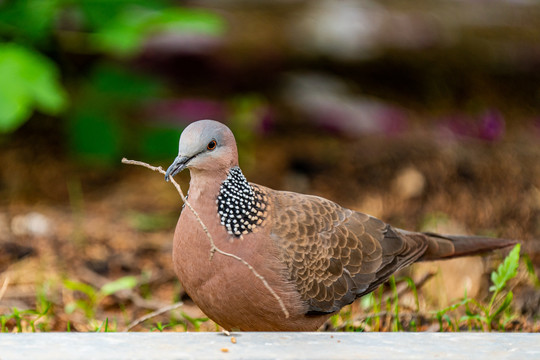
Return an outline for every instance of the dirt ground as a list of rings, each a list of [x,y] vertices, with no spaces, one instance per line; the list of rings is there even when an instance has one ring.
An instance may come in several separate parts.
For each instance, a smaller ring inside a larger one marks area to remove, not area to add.
[[[109,330],[123,330],[138,317],[180,301],[185,302],[182,307],[152,318],[134,327],[133,331],[160,330],[166,323],[165,331],[216,330],[217,326],[210,321],[202,321],[204,316],[183,291],[172,270],[171,245],[175,224],[181,209],[181,201],[174,188],[162,176],[147,169],[119,164],[112,168],[86,164],[68,155],[54,136],[43,136],[39,129],[29,125],[0,144],[0,314],[5,316],[4,331],[21,331],[12,310],[43,309],[50,302],[48,313],[35,322],[38,331],[90,331],[98,329],[107,318]],[[250,181],[272,187],[321,195],[350,208],[372,214],[400,228],[474,234],[520,239],[538,274],[540,266],[540,138],[528,125],[517,124],[508,127],[504,139],[496,141],[438,138],[418,129],[404,135],[352,138],[324,135],[323,131],[280,128],[286,135],[277,137],[277,130],[239,149],[251,154],[240,160]],[[485,301],[488,295],[489,275],[503,257],[503,251],[492,255],[443,264],[422,264],[405,273],[413,277],[420,288],[420,312],[411,311],[411,292],[403,289],[400,299],[404,324],[417,318],[418,330],[438,330],[438,324],[431,312],[448,305],[462,296],[465,288],[478,300]],[[512,305],[515,318],[506,325],[506,330],[539,331],[540,293],[522,263],[517,278],[511,282],[515,295]],[[136,276],[137,285],[107,296],[97,292],[103,285],[126,276]],[[347,309],[349,318],[359,321],[366,316],[358,302]],[[23,315],[22,331],[31,331],[29,325],[37,315]],[[185,191],[190,177],[185,173],[178,177]],[[73,286],[73,282],[90,285],[90,289]],[[434,273],[423,285],[421,280],[429,273]],[[169,166],[166,161],[154,165]],[[325,328],[334,330],[336,323]]]

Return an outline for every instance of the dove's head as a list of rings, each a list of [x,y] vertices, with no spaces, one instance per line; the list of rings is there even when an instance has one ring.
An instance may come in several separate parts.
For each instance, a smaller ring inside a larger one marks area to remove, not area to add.
[[[232,132],[228,127],[221,123],[213,120],[199,120],[188,125],[182,133],[179,142],[179,151],[178,155],[167,171],[165,177],[166,180],[187,168],[198,171],[227,171],[231,168],[238,165],[238,159],[237,148],[234,136]]]

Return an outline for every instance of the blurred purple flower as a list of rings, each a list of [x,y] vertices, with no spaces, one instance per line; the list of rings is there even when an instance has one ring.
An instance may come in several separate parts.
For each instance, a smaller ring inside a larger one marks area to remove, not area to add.
[[[273,128],[274,130],[275,118],[274,113],[270,107],[265,107],[261,112],[260,117],[258,131],[261,135],[266,135],[272,132]]]
[[[437,126],[437,132],[445,137],[471,137],[473,134],[473,120],[466,115],[460,114],[452,114],[454,115],[447,116],[440,120]]]
[[[504,135],[505,131],[505,122],[504,118],[500,112],[496,110],[487,110],[481,117],[478,124],[477,131],[477,137],[483,140],[492,141],[501,139]]]
[[[436,130],[445,137],[478,139],[488,141],[495,141],[500,139],[504,136],[505,130],[505,120],[501,113],[496,110],[488,110],[477,119],[465,114],[456,114],[443,118],[439,123]]]
[[[400,134],[404,132],[408,129],[409,125],[408,116],[405,110],[397,107],[388,106],[381,115],[384,126],[384,133],[391,136]]]

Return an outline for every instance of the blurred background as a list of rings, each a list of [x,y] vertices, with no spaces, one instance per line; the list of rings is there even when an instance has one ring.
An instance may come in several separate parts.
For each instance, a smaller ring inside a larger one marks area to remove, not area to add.
[[[0,318],[3,331],[86,331],[107,328],[121,330],[139,316],[183,299],[185,306],[140,325],[135,330],[217,329],[190,301],[175,278],[171,263],[171,239],[182,204],[176,190],[155,172],[119,163],[123,156],[167,167],[176,156],[179,134],[192,121],[209,117],[231,126],[239,144],[241,166],[249,180],[270,187],[320,195],[405,229],[483,235],[520,239],[526,257],[515,283],[512,327],[522,330],[538,329],[540,294],[537,276],[540,265],[540,2],[535,0],[461,1],[386,0],[195,1],[151,0],[0,0]],[[441,309],[466,293],[483,301],[488,295],[489,274],[505,254],[417,266],[406,274],[423,288],[416,313]],[[178,176],[186,191],[189,173]],[[346,311],[363,312],[361,303]],[[403,309],[407,309],[407,294],[403,294]]]

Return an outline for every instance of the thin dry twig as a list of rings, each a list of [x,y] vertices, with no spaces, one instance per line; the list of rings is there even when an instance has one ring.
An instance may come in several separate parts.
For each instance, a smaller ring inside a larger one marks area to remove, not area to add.
[[[129,331],[133,328],[140,324],[149,319],[170,311],[174,310],[182,306],[183,306],[183,302],[178,302],[164,307],[152,312],[138,318],[133,321],[126,327],[125,331]]]
[[[7,290],[7,288],[9,284],[10,279],[9,276],[6,276],[2,286],[0,289],[0,300],[1,300]]]
[[[419,279],[415,282],[415,286],[417,292],[422,286],[430,279],[437,274],[435,273],[437,272],[427,272]],[[402,282],[398,284],[397,289],[397,293],[398,297],[413,290],[409,287],[409,286],[407,282]],[[383,297],[383,301],[387,301],[395,296],[392,291],[390,291]]]
[[[171,176],[170,178],[171,182],[177,190],[183,202],[192,212],[206,234],[211,246],[210,253],[210,259],[213,255],[216,252],[222,255],[230,257],[239,261],[245,265],[263,284],[278,302],[286,318],[289,318],[289,313],[279,295],[275,292],[262,275],[261,275],[246,261],[237,255],[226,252],[220,249],[216,246],[212,237],[206,226],[201,219],[198,214],[185,197],[179,184]],[[130,160],[123,158],[122,163],[126,164],[142,166],[165,175],[166,172],[160,166],[156,167],[140,161]]]

